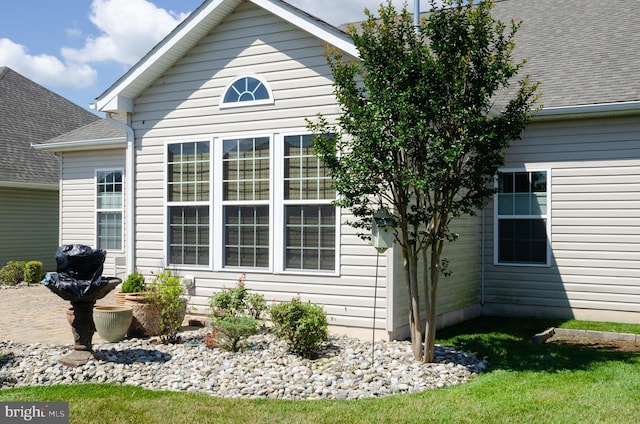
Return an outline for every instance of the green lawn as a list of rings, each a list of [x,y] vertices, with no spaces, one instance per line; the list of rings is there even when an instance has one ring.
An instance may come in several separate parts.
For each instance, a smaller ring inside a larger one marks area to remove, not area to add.
[[[604,322],[569,320],[561,323],[558,327],[561,328],[581,330],[605,331],[610,332],[636,334],[640,334],[640,325],[634,324]]]
[[[570,346],[532,344],[530,337],[551,326],[559,326],[561,322],[528,320],[481,318],[439,332],[439,342],[475,353],[490,360],[489,370],[467,384],[413,395],[402,395],[378,399],[351,401],[289,401],[221,399],[203,395],[169,392],[155,392],[128,386],[83,384],[71,386],[38,387],[0,391],[0,401],[69,401],[71,423],[374,423],[416,423],[616,423],[637,422],[640,416],[640,354]],[[600,331],[612,331],[604,324]]]

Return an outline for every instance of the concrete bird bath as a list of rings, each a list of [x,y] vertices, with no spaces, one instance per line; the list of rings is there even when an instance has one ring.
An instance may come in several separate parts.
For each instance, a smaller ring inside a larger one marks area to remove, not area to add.
[[[44,285],[63,299],[69,301],[73,307],[74,317],[71,327],[74,339],[74,351],[59,360],[61,364],[72,367],[84,365],[93,358],[92,339],[96,330],[93,318],[93,308],[97,300],[103,298],[119,284],[121,283],[121,279],[110,277],[102,277],[103,265],[106,255],[105,250],[94,250],[87,246],[79,245],[64,245],[59,247],[56,253],[57,273],[48,273],[43,281]]]

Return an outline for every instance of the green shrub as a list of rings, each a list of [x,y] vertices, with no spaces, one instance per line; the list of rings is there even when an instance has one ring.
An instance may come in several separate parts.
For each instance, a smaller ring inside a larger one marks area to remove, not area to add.
[[[30,284],[38,283],[42,280],[43,274],[43,266],[42,262],[38,261],[30,261],[25,264],[24,275],[24,281]]]
[[[253,319],[260,320],[267,309],[266,301],[262,294],[255,293],[251,293],[246,296],[245,301],[247,308],[247,312]]]
[[[248,337],[257,333],[259,321],[251,317],[245,316],[226,316],[215,318],[212,322],[212,326],[215,330],[222,347],[233,352],[237,352],[240,347],[240,341],[244,338]]]
[[[150,299],[158,308],[160,312],[160,340],[164,343],[175,343],[180,340],[178,333],[181,327],[186,311],[186,299],[182,298],[183,290],[179,276],[173,274],[169,269],[155,276],[150,285],[150,291],[149,295]]]
[[[26,262],[22,261],[9,261],[0,271],[0,284],[15,285],[20,283],[24,281],[24,277]]]
[[[289,343],[291,351],[303,357],[310,357],[324,342],[328,340],[328,325],[326,315],[322,307],[315,305],[310,302],[303,303],[297,296],[289,302],[285,302],[274,305],[270,308],[271,319],[274,325],[275,333],[278,338],[285,340]]]
[[[242,274],[234,288],[225,289],[213,295],[209,302],[212,313],[210,317],[211,326],[219,337],[223,348],[233,351],[238,351],[241,339],[257,333],[260,318],[267,309],[264,296],[256,293],[250,293],[245,284],[246,274]]]
[[[242,274],[234,288],[224,289],[211,297],[209,303],[214,317],[237,316],[249,316],[257,320],[261,319],[262,315],[267,309],[265,300],[263,295],[255,293],[250,293],[245,284],[246,278],[246,274]]]
[[[121,289],[121,293],[133,293],[142,292],[145,288],[145,278],[140,272],[136,271],[135,273],[129,274],[123,283]]]

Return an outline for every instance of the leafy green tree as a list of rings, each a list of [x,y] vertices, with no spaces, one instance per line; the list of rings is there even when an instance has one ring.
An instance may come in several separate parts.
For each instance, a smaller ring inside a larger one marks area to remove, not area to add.
[[[484,206],[494,192],[493,179],[504,160],[504,151],[512,140],[518,139],[533,113],[538,83],[530,83],[526,77],[519,81],[503,109],[496,112],[494,103],[516,77],[524,62],[516,62],[513,57],[514,39],[521,23],[505,24],[492,18],[493,1],[467,2],[444,0],[440,6],[432,2],[430,14],[419,22],[421,30],[417,31],[405,5],[399,13],[389,2],[380,6],[378,18],[365,9],[367,20],[358,28],[351,26],[347,30],[359,52],[358,60],[346,59],[338,49],[329,49],[326,54],[334,79],[334,90],[342,112],[334,124],[321,115],[307,125],[313,132],[316,153],[330,169],[340,196],[337,205],[352,209],[355,219],[350,225],[364,229],[370,228],[372,216],[378,208],[387,207],[396,220],[395,239],[402,251],[410,303],[409,323],[415,359],[427,362],[433,361],[436,320],[436,297],[440,274],[447,274],[443,250],[446,242],[455,240],[458,236],[449,228],[453,218],[472,214]],[[426,312],[426,327],[423,327],[422,310]],[[420,300],[420,285],[425,298]]]

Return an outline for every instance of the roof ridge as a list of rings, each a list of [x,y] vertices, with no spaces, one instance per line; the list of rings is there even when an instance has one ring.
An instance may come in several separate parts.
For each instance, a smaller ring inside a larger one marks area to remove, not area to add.
[[[3,79],[5,75],[9,73],[9,71],[12,71],[11,68],[5,66],[1,66],[3,67],[0,67],[0,80]]]

